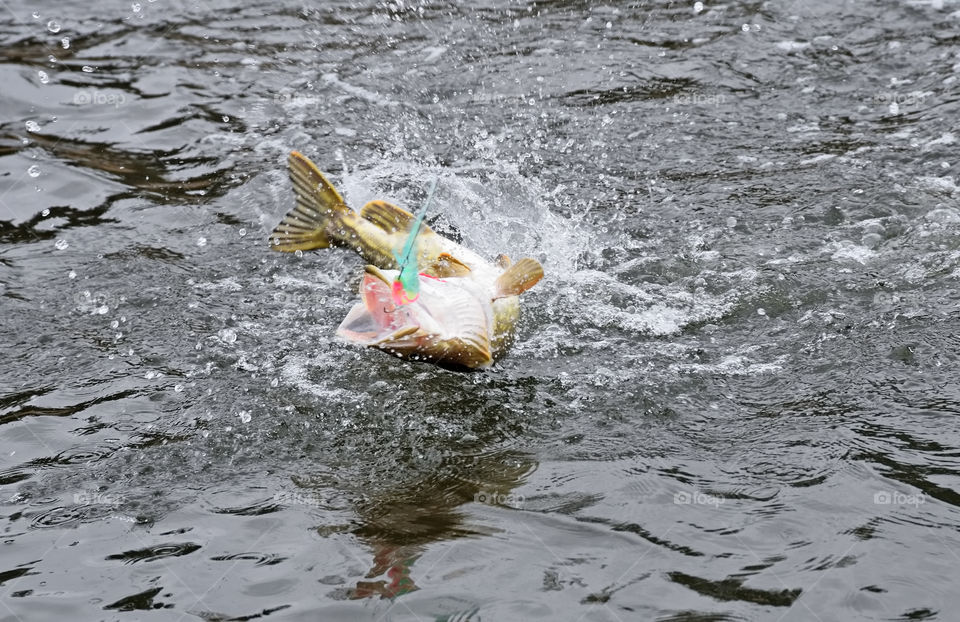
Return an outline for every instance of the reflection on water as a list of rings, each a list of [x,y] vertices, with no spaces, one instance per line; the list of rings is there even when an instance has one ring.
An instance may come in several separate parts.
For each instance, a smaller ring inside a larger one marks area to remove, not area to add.
[[[953,577],[960,552],[957,446],[960,248],[956,149],[957,7],[947,3],[841,4],[497,2],[468,7],[392,2],[303,4],[174,0],[36,5],[8,0],[0,9],[0,345],[0,523],[3,533],[0,620],[100,619],[106,615],[166,615],[174,619],[947,620],[957,603]],[[545,280],[527,294],[516,347],[491,373],[459,374],[352,348],[330,337],[354,301],[362,265],[348,250],[282,255],[269,250],[266,237],[293,201],[283,161],[293,148],[313,158],[354,206],[379,197],[409,208],[430,179],[440,178],[435,227],[485,255],[535,256],[545,265]]]
[[[516,451],[444,460],[438,466],[438,474],[425,479],[408,483],[370,499],[365,499],[356,510],[359,525],[351,530],[373,553],[373,564],[365,578],[372,579],[384,576],[381,580],[359,581],[346,595],[353,599],[374,597],[395,598],[418,589],[412,574],[415,563],[430,544],[462,538],[490,535],[490,529],[465,524],[467,518],[461,508],[470,501],[495,505],[519,500],[511,491],[531,473],[536,464]]]

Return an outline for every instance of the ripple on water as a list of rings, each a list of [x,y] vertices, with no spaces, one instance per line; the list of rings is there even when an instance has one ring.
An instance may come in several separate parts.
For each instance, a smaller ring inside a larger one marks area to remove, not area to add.
[[[228,495],[213,495],[213,499],[208,496],[203,499],[202,503],[207,507],[208,511],[218,514],[223,514],[239,516],[257,516],[275,513],[283,510],[286,506],[281,502],[279,502],[277,497],[262,498],[246,504],[236,505],[219,505],[215,503],[216,496],[230,496]]]
[[[37,529],[68,527],[75,527],[84,523],[90,523],[106,519],[117,515],[116,509],[113,505],[105,504],[93,504],[89,505],[77,505],[56,507],[36,514],[31,521],[31,527]]]
[[[52,458],[44,466],[67,466],[81,464],[90,464],[98,462],[107,458],[119,449],[121,445],[97,445],[93,446],[80,446],[62,451]]]
[[[119,560],[126,564],[131,564],[143,562],[151,562],[166,558],[184,556],[192,553],[200,549],[201,545],[190,542],[183,543],[170,543],[157,545],[140,549],[126,551],[122,553],[108,555],[105,560]]]
[[[214,561],[253,561],[255,566],[270,566],[282,563],[287,557],[269,553],[246,552],[210,557]]]

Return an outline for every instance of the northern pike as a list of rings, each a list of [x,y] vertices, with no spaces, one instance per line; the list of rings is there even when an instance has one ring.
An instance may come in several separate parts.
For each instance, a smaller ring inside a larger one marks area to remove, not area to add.
[[[405,359],[427,361],[451,368],[484,369],[504,355],[513,342],[520,309],[519,295],[537,283],[544,276],[541,264],[533,258],[525,258],[513,263],[503,254],[494,262],[420,224],[415,247],[419,295],[407,304],[395,305],[391,285],[398,280],[398,254],[408,240],[415,217],[409,212],[379,199],[366,204],[357,212],[347,206],[342,197],[310,160],[294,150],[287,160],[297,204],[281,221],[270,236],[271,248],[288,253],[338,246],[354,249],[367,263],[360,289],[361,301],[352,308],[337,330],[337,335],[350,342],[382,350]]]

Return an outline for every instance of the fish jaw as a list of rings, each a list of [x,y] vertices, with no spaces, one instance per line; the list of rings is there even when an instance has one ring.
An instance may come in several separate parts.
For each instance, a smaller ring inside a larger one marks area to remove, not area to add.
[[[493,311],[489,302],[484,300],[471,280],[462,278],[438,279],[420,276],[420,296],[412,303],[399,306],[394,304],[390,286],[380,278],[367,272],[361,285],[361,301],[354,306],[336,331],[339,336],[349,342],[368,347],[373,347],[405,359],[431,362],[456,369],[478,369],[488,367],[494,362],[491,353],[491,335],[493,328]],[[384,276],[395,271],[383,271]]]

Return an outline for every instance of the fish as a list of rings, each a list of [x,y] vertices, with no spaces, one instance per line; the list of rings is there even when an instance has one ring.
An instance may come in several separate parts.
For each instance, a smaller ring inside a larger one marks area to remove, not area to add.
[[[504,254],[491,262],[474,251],[433,231],[426,223],[417,224],[413,214],[383,200],[369,201],[358,212],[349,207],[312,161],[295,150],[288,156],[288,168],[297,204],[274,229],[269,238],[271,248],[285,253],[346,246],[367,261],[360,287],[360,301],[353,306],[335,333],[347,342],[384,351],[403,359],[428,362],[459,371],[486,369],[502,358],[513,344],[520,313],[520,295],[544,278],[542,264],[530,257],[513,262]],[[415,245],[418,296],[407,304],[397,305],[393,297],[393,284],[399,276],[398,259],[414,225],[419,227]]]

